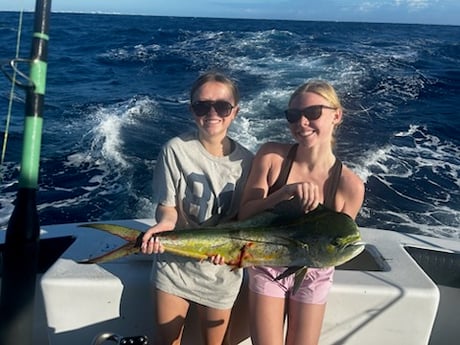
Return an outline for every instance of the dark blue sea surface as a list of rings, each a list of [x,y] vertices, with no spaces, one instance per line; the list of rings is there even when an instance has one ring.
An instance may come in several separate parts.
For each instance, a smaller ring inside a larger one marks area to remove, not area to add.
[[[51,17],[47,85],[38,198],[37,202],[41,224],[48,224],[132,218],[152,218],[155,205],[151,203],[152,173],[160,147],[170,138],[194,126],[188,111],[188,93],[192,82],[201,73],[209,69],[219,69],[238,80],[242,96],[240,114],[231,129],[231,136],[254,152],[267,140],[292,141],[283,115],[290,93],[309,78],[324,78],[335,85],[348,111],[337,137],[336,154],[366,182],[365,203],[356,221],[361,226],[460,239],[460,26],[410,25],[295,21],[218,19],[88,14],[53,13]],[[15,88],[5,160],[0,169],[0,227],[5,228],[12,211],[17,189],[24,113],[24,91]],[[1,61],[15,57],[19,13],[0,12]],[[11,86],[6,78],[0,78],[0,129],[3,141]],[[19,56],[29,58],[33,17],[31,13],[25,13]]]

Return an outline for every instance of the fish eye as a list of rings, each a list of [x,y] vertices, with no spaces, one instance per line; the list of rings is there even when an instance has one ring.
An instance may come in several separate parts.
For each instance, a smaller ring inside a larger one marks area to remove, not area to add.
[[[332,245],[338,247],[336,246],[340,246],[340,242],[338,238],[336,238],[332,240],[331,243]]]

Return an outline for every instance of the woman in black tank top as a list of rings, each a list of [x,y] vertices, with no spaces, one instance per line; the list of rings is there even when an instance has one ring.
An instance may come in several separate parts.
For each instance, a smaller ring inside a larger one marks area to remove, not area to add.
[[[271,142],[263,145],[256,154],[244,193],[239,213],[239,219],[245,219],[272,207],[282,201],[297,198],[303,212],[308,212],[317,207],[320,203],[338,211],[344,212],[355,218],[362,204],[364,196],[364,185],[360,178],[348,168],[334,155],[333,148],[334,134],[337,127],[341,122],[343,109],[334,88],[328,83],[323,81],[311,81],[298,88],[292,95],[285,113],[295,144],[275,143]],[[248,267],[249,285],[250,327],[253,344],[304,344],[313,345],[318,344],[329,290],[332,283],[334,268],[316,269],[310,267],[296,294],[292,294],[293,278],[289,277],[279,280],[273,280],[286,268],[274,267]],[[284,334],[285,312],[288,312],[286,340]]]

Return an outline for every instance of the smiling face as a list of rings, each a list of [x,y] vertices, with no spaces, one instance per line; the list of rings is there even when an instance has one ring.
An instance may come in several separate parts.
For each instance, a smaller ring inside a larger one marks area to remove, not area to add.
[[[295,109],[300,110],[317,105],[323,105],[320,118],[313,120],[308,120],[304,115],[297,121],[289,124],[289,127],[293,136],[299,144],[311,147],[318,144],[331,144],[335,126],[340,122],[342,113],[340,109],[329,109],[336,107],[323,97],[316,93],[312,92],[303,92],[296,95],[291,101],[289,105],[289,109]]]
[[[227,102],[233,106],[230,112],[227,116],[219,116],[214,106],[211,106],[208,113],[201,116],[199,116],[193,111],[193,107],[190,108],[201,135],[206,138],[216,138],[220,139],[225,137],[228,129],[237,114],[239,109],[237,105],[232,91],[228,85],[215,81],[208,81],[198,88],[193,95],[192,100],[192,104],[196,102],[210,101],[212,102],[223,101]]]

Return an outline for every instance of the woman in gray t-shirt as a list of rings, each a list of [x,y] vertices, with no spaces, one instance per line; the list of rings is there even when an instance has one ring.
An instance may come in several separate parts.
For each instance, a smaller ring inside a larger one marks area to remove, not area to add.
[[[238,113],[239,92],[236,86],[229,78],[217,73],[206,73],[197,80],[191,90],[191,111],[198,129],[169,140],[162,149],[157,160],[154,176],[154,200],[157,204],[156,215],[157,223],[146,232],[143,238],[142,249],[144,253],[161,253],[155,260],[152,275],[156,290],[157,322],[158,332],[162,344],[180,343],[186,315],[191,302],[196,303],[204,338],[208,344],[222,344],[229,321],[231,309],[238,294],[242,279],[242,270],[233,270],[223,264],[223,258],[217,257],[205,262],[200,262],[165,253],[158,239],[153,236],[156,232],[181,228],[190,228],[206,225],[213,225],[235,219],[253,156],[251,152],[227,136],[228,129]],[[215,320],[221,321],[216,326]]]

